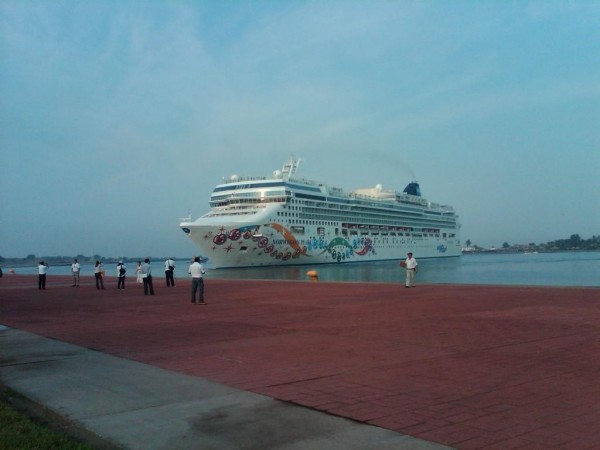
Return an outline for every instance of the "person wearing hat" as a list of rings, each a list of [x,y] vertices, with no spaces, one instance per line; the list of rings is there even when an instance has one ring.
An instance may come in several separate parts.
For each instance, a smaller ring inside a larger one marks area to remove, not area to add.
[[[406,269],[406,279],[405,288],[415,287],[414,283],[415,275],[418,270],[418,264],[416,260],[411,252],[408,252],[406,260],[401,262],[400,265]]]

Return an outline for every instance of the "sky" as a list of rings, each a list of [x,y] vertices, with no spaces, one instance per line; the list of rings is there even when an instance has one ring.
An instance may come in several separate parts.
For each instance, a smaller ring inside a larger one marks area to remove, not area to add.
[[[600,1],[291,1],[41,1],[1,0],[0,5],[0,256],[52,255],[157,256],[189,257],[199,252],[179,227],[180,217],[204,215],[213,187],[232,174],[268,177],[293,154],[303,159],[297,175],[349,190],[377,185],[400,191],[415,178],[427,200],[453,206],[461,217],[461,239],[484,247],[556,240],[579,234],[584,240],[600,233]]]

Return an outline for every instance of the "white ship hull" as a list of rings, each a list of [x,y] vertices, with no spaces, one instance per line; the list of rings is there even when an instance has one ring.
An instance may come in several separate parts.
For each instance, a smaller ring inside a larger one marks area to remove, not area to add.
[[[456,257],[461,255],[461,244],[457,233],[459,225],[452,208],[429,204],[419,196],[401,195],[382,192],[380,187],[372,192],[346,194],[338,188],[330,189],[320,184],[294,179],[284,173],[269,179],[234,179],[216,187],[211,198],[212,210],[195,221],[185,220],[179,225],[199,248],[202,256],[207,258],[211,267],[222,268],[359,262],[403,259],[409,251],[419,258]]]

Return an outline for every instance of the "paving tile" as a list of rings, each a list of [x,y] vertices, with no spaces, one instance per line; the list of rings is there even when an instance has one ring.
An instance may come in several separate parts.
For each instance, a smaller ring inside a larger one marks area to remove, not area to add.
[[[478,438],[482,436],[483,434],[481,430],[460,424],[452,424],[450,425],[442,426],[432,430],[422,433],[422,436],[427,436],[426,439],[442,443],[448,445],[456,445],[462,442]]]
[[[459,446],[456,447],[462,450],[470,450],[489,449],[493,448],[499,444],[499,442],[489,437],[481,436],[482,437],[477,437],[460,442]],[[502,449],[504,448],[500,446],[495,448]]]
[[[424,423],[428,419],[423,416],[410,412],[401,412],[392,414],[372,420],[368,421],[370,423],[385,428],[396,430],[405,430],[410,427],[414,427]]]
[[[438,429],[440,427],[448,425],[448,423],[436,421],[429,419],[424,418],[422,422],[417,423],[402,428],[402,431],[406,434],[413,436],[424,436],[427,432]],[[373,424],[377,425],[377,421],[374,421]]]

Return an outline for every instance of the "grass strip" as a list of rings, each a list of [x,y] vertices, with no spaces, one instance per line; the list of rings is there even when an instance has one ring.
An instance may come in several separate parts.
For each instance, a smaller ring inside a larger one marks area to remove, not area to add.
[[[48,410],[42,406],[38,405],[6,387],[0,384],[0,450],[86,450],[113,449],[117,448],[89,432],[80,428]]]

